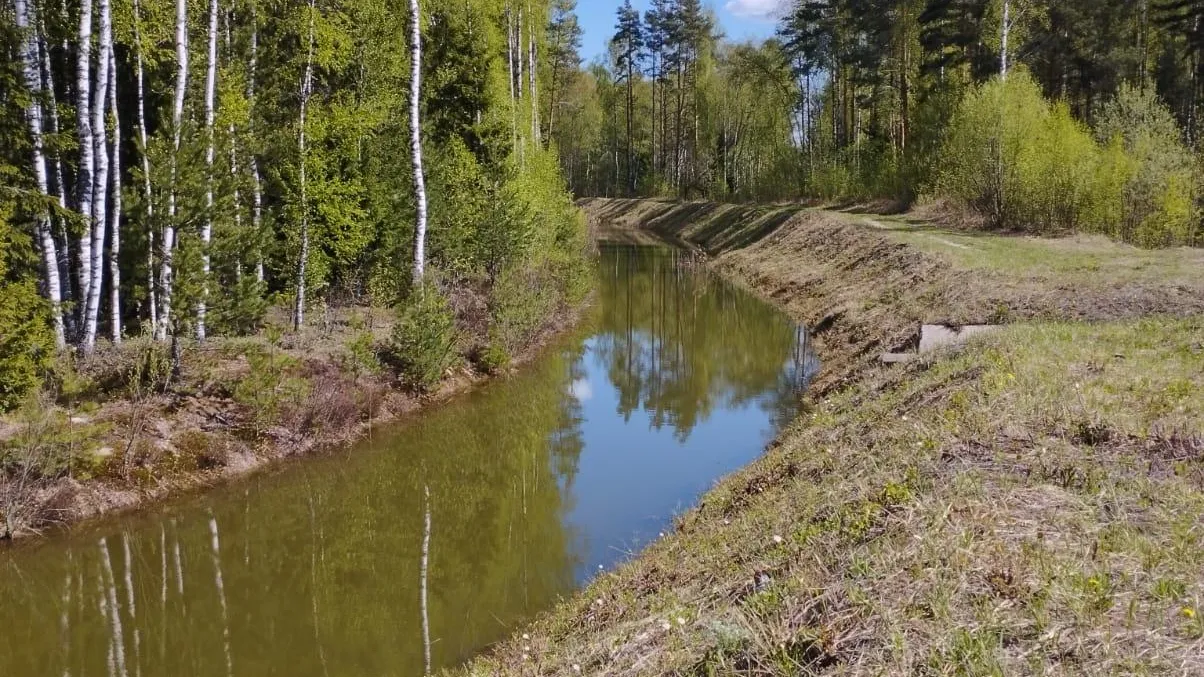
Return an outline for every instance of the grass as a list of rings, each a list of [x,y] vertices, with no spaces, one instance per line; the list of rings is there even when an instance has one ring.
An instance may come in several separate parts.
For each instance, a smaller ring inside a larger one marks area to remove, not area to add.
[[[842,217],[854,223],[881,230],[892,239],[946,259],[959,268],[1029,276],[1096,286],[1109,285],[1173,283],[1200,288],[1204,283],[1199,274],[1204,267],[1204,249],[1183,247],[1163,250],[1148,250],[1117,242],[1100,235],[1077,235],[1060,238],[1044,238],[940,227],[922,219],[905,215],[869,216],[841,213]]]
[[[808,410],[751,466],[725,479],[676,524],[678,529],[537,621],[529,630],[461,670],[466,674],[751,675],[810,674],[1193,674],[1204,669],[1204,376],[1204,319],[1198,311],[1202,294],[1175,272],[1197,252],[1170,252],[1170,261],[1127,270],[1124,262],[1159,257],[1098,241],[1044,241],[938,231],[936,238],[987,244],[976,255],[929,238],[929,231],[894,232],[811,211],[798,214],[741,248],[713,250],[717,266],[820,330],[817,339],[829,367]],[[899,368],[879,365],[876,354],[914,331],[914,323],[947,316],[981,320],[1002,302],[1008,327],[954,352],[939,352]],[[604,203],[594,213],[631,214],[631,225],[674,222],[662,207]],[[1071,303],[1062,298],[1087,274],[1079,262],[1096,257],[1102,271]],[[704,232],[706,223],[672,228],[682,238]]]
[[[1204,322],[1197,319],[1132,321],[1102,325],[1042,324],[1013,327],[956,355],[945,354],[898,371],[880,370],[815,406],[763,459],[722,483],[664,539],[632,563],[592,584],[583,594],[536,625],[526,662],[509,645],[473,666],[472,674],[568,674],[575,662],[586,674],[805,674],[829,669],[874,674],[1003,674],[1057,671],[1146,674],[1204,671],[1204,574],[1204,393],[1198,376],[1204,372]]]

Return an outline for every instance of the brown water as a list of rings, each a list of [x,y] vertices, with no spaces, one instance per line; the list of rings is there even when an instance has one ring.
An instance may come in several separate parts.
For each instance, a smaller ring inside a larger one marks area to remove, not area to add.
[[[803,332],[787,318],[742,290],[679,263],[679,251],[665,247],[602,245],[595,315],[577,335],[566,338],[518,375],[492,384],[341,453],[295,462],[209,493],[0,552],[0,676],[337,677],[422,674],[429,654],[432,668],[459,664],[568,594],[601,570],[619,564],[664,529],[719,477],[748,463],[796,412],[799,392],[815,369]]]

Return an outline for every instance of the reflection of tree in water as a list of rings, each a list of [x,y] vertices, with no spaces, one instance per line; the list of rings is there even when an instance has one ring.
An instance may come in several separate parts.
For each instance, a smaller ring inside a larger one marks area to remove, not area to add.
[[[782,314],[738,288],[684,265],[678,249],[629,245],[603,245],[599,289],[603,299],[601,332],[597,339],[597,351],[608,366],[608,377],[619,392],[619,411],[627,420],[637,408],[650,412],[654,427],[671,426],[682,440],[703,420],[719,407],[737,407],[770,395],[775,412],[796,399],[797,389],[814,374],[815,360],[805,348],[796,357],[796,347],[805,336]]]
[[[146,675],[339,677],[368,674],[422,674],[425,664],[421,605],[422,553],[430,507],[428,605],[433,668],[457,663],[573,589],[579,563],[562,519],[569,508],[561,485],[572,483],[581,449],[580,408],[566,393],[583,350],[579,344],[534,363],[520,375],[444,407],[437,407],[368,448],[318,459],[191,502],[165,514],[141,516],[127,534],[109,534],[107,544],[128,543],[131,555],[109,554],[95,532],[53,542],[0,563],[0,583],[0,628],[0,675]]]

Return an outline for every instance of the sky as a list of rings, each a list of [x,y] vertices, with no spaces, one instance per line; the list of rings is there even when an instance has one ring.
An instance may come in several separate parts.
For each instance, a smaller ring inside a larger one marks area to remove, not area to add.
[[[773,14],[786,0],[704,0],[704,6],[709,6],[718,18],[721,30],[730,41],[741,41],[749,39],[762,39],[772,35],[776,26]],[[598,57],[605,57],[616,21],[616,12],[623,0],[578,0],[577,14],[584,33],[581,55],[587,63]],[[633,5],[642,12],[647,9],[650,0],[633,0]]]

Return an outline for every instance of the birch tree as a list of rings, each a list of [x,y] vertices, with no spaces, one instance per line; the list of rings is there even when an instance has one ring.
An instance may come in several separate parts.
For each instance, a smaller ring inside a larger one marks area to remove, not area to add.
[[[172,145],[170,179],[168,195],[168,212],[160,240],[161,254],[160,283],[159,293],[160,299],[159,323],[154,330],[157,340],[165,340],[172,322],[173,258],[175,242],[176,192],[184,106],[187,83],[188,59],[187,0],[176,0],[176,33],[175,40],[177,63],[177,73],[172,122]]]
[[[121,237],[120,228],[122,212],[122,182],[120,156],[120,122],[117,95],[115,50],[109,49],[109,67],[108,96],[110,115],[114,130],[110,144],[112,198],[110,222],[109,270],[110,282],[110,339],[115,344],[120,344],[122,336],[120,281],[120,255]]]
[[[254,140],[254,125],[256,101],[256,82],[258,62],[258,16],[255,3],[252,3],[250,59],[248,69],[247,98],[250,109],[248,135]],[[252,181],[252,227],[258,241],[262,236],[263,190],[257,151],[253,148],[249,159]],[[265,267],[262,246],[257,248],[256,275],[258,282],[263,283],[265,279]]]
[[[38,38],[34,34],[26,0],[15,0],[16,28],[22,33],[21,52],[23,77],[26,87],[36,96],[31,96],[26,108],[26,117],[32,141],[33,165],[38,189],[41,195],[49,197],[47,172],[43,140],[43,123],[41,107],[37,94],[41,92],[42,85],[38,61]],[[50,223],[44,208],[40,208],[36,217],[35,231],[41,250],[47,295],[50,302],[57,344],[60,349],[66,346],[65,333],[61,309],[61,292],[59,278],[57,248],[50,230]]]
[[[110,0],[99,0],[100,20],[99,49],[93,100],[91,107],[92,150],[95,163],[92,193],[91,232],[83,235],[81,239],[91,238],[90,251],[89,279],[83,330],[84,334],[82,347],[85,353],[93,351],[95,347],[104,268],[104,248],[108,218],[107,196],[109,185],[109,151],[106,119],[110,64],[112,60],[112,21]]]
[[[152,329],[158,328],[158,307],[154,268],[155,235],[154,230],[154,203],[151,179],[151,169],[148,150],[149,146],[145,110],[143,47],[141,28],[141,9],[139,0],[133,0],[133,26],[135,42],[137,128],[143,178],[144,204],[143,208],[148,221],[147,236],[147,300],[148,316]]]
[[[294,311],[294,330],[299,332],[304,322],[307,263],[309,254],[309,214],[307,188],[307,138],[306,134],[307,112],[312,86],[314,50],[314,37],[315,5],[314,0],[309,0],[308,9],[308,44],[305,68],[300,90],[299,132],[298,136],[299,156],[299,170],[301,211],[300,222],[300,248],[297,267],[295,304]]]
[[[411,66],[410,109],[411,146],[416,208],[416,223],[414,245],[413,280],[415,288],[420,288],[424,281],[425,263],[425,245],[428,215],[423,164],[420,109],[421,99],[421,22],[419,0],[410,0],[410,30]]]
[[[204,99],[207,143],[205,159],[206,173],[206,212],[201,231],[201,251],[202,261],[200,297],[196,307],[195,329],[197,341],[206,340],[206,322],[208,289],[211,264],[210,246],[212,237],[214,198],[214,186],[213,167],[215,151],[215,135],[214,130],[215,116],[214,109],[217,63],[217,40],[219,5],[218,0],[210,0],[207,64]]]
[[[77,138],[80,156],[77,170],[76,207],[84,218],[85,226],[78,243],[79,262],[76,289],[79,305],[76,310],[81,325],[83,324],[91,280],[91,223],[93,192],[94,149],[91,117],[91,82],[92,0],[81,0],[78,30],[78,41],[76,47],[76,108]]]

